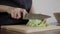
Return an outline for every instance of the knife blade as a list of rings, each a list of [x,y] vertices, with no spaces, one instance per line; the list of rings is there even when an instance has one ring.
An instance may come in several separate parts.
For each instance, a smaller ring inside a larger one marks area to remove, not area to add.
[[[40,14],[28,14],[22,19],[41,19],[50,18],[51,16]]]

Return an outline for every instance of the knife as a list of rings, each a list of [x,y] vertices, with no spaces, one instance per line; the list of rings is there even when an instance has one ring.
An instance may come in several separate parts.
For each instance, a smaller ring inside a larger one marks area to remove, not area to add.
[[[51,16],[40,14],[28,14],[22,19],[41,19],[50,18]]]

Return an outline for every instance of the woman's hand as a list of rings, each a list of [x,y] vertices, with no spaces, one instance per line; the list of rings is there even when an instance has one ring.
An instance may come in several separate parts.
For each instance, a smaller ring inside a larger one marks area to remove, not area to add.
[[[23,17],[27,14],[26,10],[21,8],[10,8],[7,12],[12,15],[10,16],[15,19],[17,19],[21,18],[21,13],[23,13]]]
[[[42,20],[44,24],[46,23],[46,19],[44,19]]]

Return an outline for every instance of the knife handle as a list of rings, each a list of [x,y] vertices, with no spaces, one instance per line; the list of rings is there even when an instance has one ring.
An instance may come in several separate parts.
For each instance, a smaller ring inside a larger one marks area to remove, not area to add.
[[[23,13],[21,13],[21,18],[19,19],[23,19]]]

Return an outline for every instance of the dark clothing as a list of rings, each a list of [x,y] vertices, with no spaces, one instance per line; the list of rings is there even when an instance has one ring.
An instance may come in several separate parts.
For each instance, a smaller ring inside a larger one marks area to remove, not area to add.
[[[22,8],[26,9],[27,12],[29,12],[32,4],[32,0],[0,0],[0,5],[5,5],[9,6]],[[0,12],[0,25],[7,25],[12,24],[10,25],[15,24],[26,24],[28,21],[28,19],[23,20],[25,19],[15,19],[11,18],[11,15],[5,12],[3,13]]]

